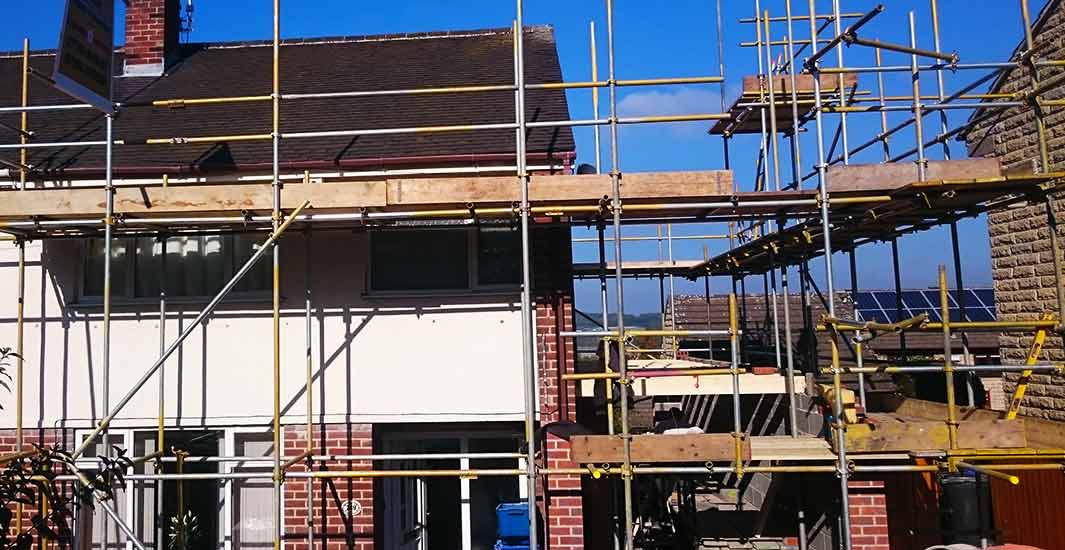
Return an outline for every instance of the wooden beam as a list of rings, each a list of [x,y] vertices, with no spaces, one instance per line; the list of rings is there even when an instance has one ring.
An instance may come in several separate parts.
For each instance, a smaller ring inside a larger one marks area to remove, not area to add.
[[[1065,449],[1065,422],[1028,417],[1022,417],[1015,421],[1023,421],[1027,438],[1033,447],[1043,448]],[[895,414],[907,418],[930,419],[943,419],[946,415],[946,404],[939,403],[909,398],[904,398],[896,407]],[[958,417],[967,420],[988,422],[997,420],[1001,416],[998,412],[980,409],[960,409]]]
[[[697,434],[675,435],[646,434],[632,437],[631,450],[632,461],[644,463],[683,463],[717,461],[731,461],[735,460],[734,439],[730,434]],[[579,463],[601,464],[606,463],[615,464],[623,461],[623,446],[621,436],[596,435],[571,437],[571,455],[573,460]],[[745,438],[741,451],[743,461],[749,461],[751,457],[751,448],[749,440]]]
[[[917,422],[895,422],[876,424],[858,424],[847,427],[846,438],[847,452],[852,453],[927,450],[949,450],[949,443],[947,425],[942,421],[919,421]],[[982,421],[964,421],[959,423],[958,432],[958,446],[964,449],[1025,448],[1027,444],[1023,423],[1016,421]]]
[[[520,200],[520,190],[514,177],[447,177],[371,180],[285,185],[282,208],[293,208],[307,199],[315,211],[357,211],[361,209],[416,209],[436,205],[444,207],[487,206],[508,206]],[[138,217],[186,216],[196,214],[232,214],[244,211],[265,212],[272,209],[271,186],[268,182],[234,184],[158,185],[117,186],[114,212]],[[43,219],[100,218],[104,212],[104,194],[101,188],[66,187],[28,190],[24,192],[0,192],[0,220],[26,219],[35,216]],[[625,174],[622,197],[630,201],[655,202],[674,198],[688,199],[711,198],[719,200],[732,194],[732,175],[730,171],[702,171],[698,172],[666,172]],[[573,203],[591,204],[611,194],[610,177],[603,175],[531,176],[530,195],[534,204],[547,205]]]
[[[454,178],[417,178],[388,180],[388,205],[412,205],[486,203],[510,203],[520,200],[520,190],[514,177],[458,177]],[[728,171],[700,171],[696,172],[634,173],[623,175],[622,198],[626,200],[720,196],[732,193],[732,173]],[[531,177],[529,188],[530,200],[536,203],[567,202],[597,200],[612,195],[612,184],[609,175],[542,175]]]
[[[773,90],[777,97],[777,101],[782,103],[790,102],[791,86],[791,75],[775,75],[773,79]],[[813,76],[809,74],[795,74],[796,84],[795,89],[798,95],[815,93]],[[761,77],[758,75],[743,76],[743,94],[747,96],[756,96],[760,95]],[[835,92],[839,86],[839,75],[833,74],[819,74],[822,92]],[[857,73],[844,73],[844,85],[846,89],[852,88],[857,85]]]
[[[886,164],[869,164],[835,165],[829,168],[828,173],[829,186],[832,192],[849,191],[894,190],[918,181],[918,173],[916,165],[909,163],[888,163]],[[990,178],[1002,176],[1002,170],[998,159],[973,159],[942,161],[928,161],[925,181],[976,179]]]

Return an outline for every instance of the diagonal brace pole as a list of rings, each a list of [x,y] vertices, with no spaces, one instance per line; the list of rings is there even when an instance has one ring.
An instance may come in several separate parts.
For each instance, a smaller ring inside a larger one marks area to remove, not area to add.
[[[101,420],[97,427],[90,433],[72,455],[74,459],[79,458],[94,441],[97,436],[107,427],[136,394],[151,378],[192,333],[213,311],[265,254],[268,250],[272,250],[273,246],[279,238],[298,217],[304,209],[309,205],[309,201],[305,201],[293,211],[285,221],[263,244],[234,275],[230,280],[206,306],[200,313],[143,375],[140,379],[112,409],[107,417]]]

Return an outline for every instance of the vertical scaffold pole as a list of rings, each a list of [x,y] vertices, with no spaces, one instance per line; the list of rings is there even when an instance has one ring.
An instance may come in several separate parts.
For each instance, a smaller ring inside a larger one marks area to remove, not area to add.
[[[1040,168],[1043,173],[1051,171],[1051,163],[1044,112],[1041,106],[1038,91],[1040,87],[1040,80],[1035,52],[1035,46],[1028,0],[1020,0],[1021,13],[1025,36],[1025,56],[1030,72],[1032,89],[1035,94],[1032,98],[1036,123],[1040,160]],[[1045,201],[1052,254],[1059,324],[1059,331],[1065,327],[1065,278],[1063,278],[1060,240],[1053,198],[1048,194]]]
[[[795,61],[793,20],[791,0],[785,0],[786,21],[787,27],[786,38],[790,85],[790,92],[792,123],[790,135],[790,140],[792,160],[792,186],[796,189],[801,188],[801,158],[800,143],[798,138],[799,120],[797,81],[797,69]],[[787,315],[788,302],[785,298],[785,315]],[[778,230],[783,229],[782,221],[778,226]],[[787,276],[782,274],[782,278]]]
[[[954,381],[954,369],[952,357],[951,335],[949,309],[949,293],[947,283],[946,266],[939,265],[938,282],[943,341],[944,367],[944,372],[946,388],[947,414],[947,421],[949,445],[950,450],[958,449],[958,427]]]
[[[818,160],[817,169],[819,184],[820,205],[825,267],[827,309],[830,316],[835,316],[835,295],[829,210],[829,200],[828,179],[825,161],[824,139],[823,102],[819,71],[816,63],[809,63],[807,67],[811,74],[814,86],[814,106]],[[840,539],[843,550],[848,550],[852,547],[849,511],[849,471],[847,465],[846,440],[844,434],[842,393],[839,383],[839,356],[837,336],[834,332],[830,339],[832,353],[833,367],[837,374],[834,378],[835,396],[835,435],[837,443],[837,474],[840,480],[841,533]],[[815,0],[809,0],[809,23],[812,43],[816,44],[818,35]]]
[[[24,320],[25,286],[25,239],[19,238],[16,243],[18,249],[17,316],[17,328],[15,352],[17,386],[16,387],[16,452],[22,452],[24,443],[23,426],[24,388]],[[21,107],[28,107],[29,59],[29,38],[23,38],[21,89]],[[25,191],[27,182],[28,150],[22,147],[19,152],[20,157],[19,189]],[[22,111],[20,118],[20,144],[27,144],[28,128],[28,112]],[[23,507],[20,502],[16,508],[16,532],[21,532]]]
[[[529,191],[529,175],[527,170],[526,143],[525,85],[524,50],[524,0],[516,0],[516,19],[514,25],[514,74],[516,90],[515,98],[516,120],[516,158],[517,178],[521,196],[520,215],[522,250],[522,287],[521,300],[524,398],[525,418],[525,435],[527,448],[526,469],[529,520],[530,548],[536,548],[538,537],[536,479],[535,407],[537,400],[537,381],[533,339],[533,325],[531,283],[531,253]]]
[[[590,54],[591,80],[598,83],[598,71],[596,29],[594,20],[589,22]],[[601,126],[595,125],[593,127],[596,175],[601,173]],[[599,104],[599,87],[594,85],[591,89],[593,112],[593,120],[599,120],[600,111]],[[608,330],[608,326],[604,323],[604,330]]]
[[[927,173],[927,161],[925,153],[923,123],[923,105],[921,98],[919,59],[917,54],[911,54],[911,73],[915,135],[917,154],[918,181],[925,181]],[[908,15],[910,43],[910,48],[917,48],[915,13],[911,10]]]
[[[715,8],[715,12],[717,35],[717,48],[719,68],[719,74],[722,78],[719,88],[719,98],[720,112],[724,113],[727,112],[726,99],[726,69],[724,49],[724,26],[721,0],[716,0]],[[730,169],[730,159],[729,148],[730,134],[725,131],[722,136],[723,158],[725,170]]]
[[[857,310],[858,282],[857,262],[856,253],[856,247],[852,246],[849,256],[851,291],[852,303]],[[866,396],[865,377],[864,373],[860,372],[857,375],[857,382],[859,390],[859,401],[863,408],[867,406]],[[855,362],[860,370],[863,366],[862,345],[861,341],[856,341],[854,347]]]
[[[272,300],[273,358],[273,444],[274,465],[273,478],[274,550],[280,550],[282,546],[283,516],[281,512],[282,470],[281,413],[280,385],[281,381],[280,302],[280,258],[279,243],[275,241],[272,250]],[[281,188],[279,163],[280,119],[280,0],[273,0],[272,89],[272,183],[273,206],[272,211],[272,229],[276,234],[281,222]]]
[[[612,201],[613,215],[615,275],[617,312],[617,331],[619,335],[618,352],[618,364],[620,380],[624,383],[628,380],[627,361],[625,350],[624,293],[622,247],[622,232],[621,173],[619,157],[617,104],[617,90],[615,58],[614,13],[614,0],[606,0],[608,55],[608,84],[610,107],[610,130]],[[628,409],[629,405],[628,392],[623,389],[620,396],[620,414],[623,455],[622,473],[624,509],[624,550],[633,550],[633,521],[631,443]]]
[[[313,363],[312,344],[313,340],[312,325],[312,231],[309,225],[305,232],[305,268],[304,272],[305,286],[305,351],[306,435],[307,467],[308,471],[312,469],[311,454],[314,448],[313,443]],[[308,477],[306,502],[307,510],[307,538],[308,550],[314,550],[314,508],[313,503],[314,479]]]
[[[840,113],[840,127],[843,163],[847,166],[850,162],[850,152],[848,130],[848,116],[845,110]],[[834,30],[837,36],[842,33],[842,20],[839,0],[833,0],[833,17]],[[839,104],[841,108],[847,107],[847,100],[845,84],[845,75],[842,73],[838,73],[838,84]],[[842,68],[845,66],[844,61],[844,45],[841,43],[836,46],[838,68]]]

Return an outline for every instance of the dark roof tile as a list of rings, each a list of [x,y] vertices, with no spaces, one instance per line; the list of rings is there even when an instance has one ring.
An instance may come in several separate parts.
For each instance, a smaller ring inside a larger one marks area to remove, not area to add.
[[[281,50],[282,94],[398,89],[479,84],[511,84],[513,80],[511,29],[482,30],[376,36],[311,38],[284,41]],[[510,92],[467,93],[288,101],[282,105],[281,132],[321,131],[472,124],[510,123],[514,121],[514,94]],[[269,95],[273,52],[268,41],[251,43],[194,44],[185,46],[186,56],[161,78],[125,77],[115,79],[115,98],[122,102],[144,102],[157,99]],[[396,158],[515,154],[514,131],[498,130],[282,140],[281,161],[304,163],[381,162]],[[135,142],[153,138],[269,133],[271,127],[269,102],[172,108],[128,107],[115,120],[115,137]],[[150,170],[263,168],[272,161],[270,141],[206,144],[117,146],[114,152],[116,169],[136,167]],[[88,111],[31,112],[29,124],[38,142],[102,140],[104,135],[103,115]],[[527,27],[524,34],[527,83],[558,82],[563,80],[553,33],[549,27]],[[46,170],[99,169],[105,160],[103,147],[75,147],[64,149],[32,149],[29,163]],[[531,90],[527,94],[527,120],[556,121],[570,118],[564,91]],[[528,130],[529,153],[568,153],[576,148],[570,128]],[[37,79],[31,81],[30,98],[33,105],[71,103],[71,99]],[[0,81],[20,82],[20,57],[0,55]],[[51,74],[54,54],[34,53],[30,66],[44,74]],[[0,87],[0,105],[18,105],[18,85]],[[18,126],[17,114],[1,114],[0,122]],[[0,158],[15,159],[15,151],[0,151]],[[17,137],[13,132],[1,142],[12,143]],[[119,53],[115,66],[123,65]]]

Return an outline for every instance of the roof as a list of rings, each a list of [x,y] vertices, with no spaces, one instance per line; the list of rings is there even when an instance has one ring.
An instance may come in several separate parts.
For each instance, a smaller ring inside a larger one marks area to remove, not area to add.
[[[280,49],[281,91],[286,94],[420,88],[445,86],[514,83],[512,29],[488,29],[434,33],[285,40]],[[281,113],[281,132],[322,131],[500,123],[514,122],[514,93],[507,91],[283,101]],[[280,154],[284,168],[347,167],[453,161],[473,164],[479,159],[512,160],[516,149],[513,129],[282,140]],[[181,59],[162,77],[119,77],[114,80],[114,99],[119,102],[142,102],[160,99],[270,95],[273,53],[270,42],[184,44]],[[271,133],[271,104],[267,102],[198,106],[176,109],[128,106],[115,120],[115,138],[134,142],[158,138]],[[116,174],[139,172],[149,173],[269,168],[272,159],[271,144],[269,140],[203,144],[161,145],[120,145],[113,148]],[[93,110],[30,113],[29,126],[38,142],[104,140],[104,117]],[[525,28],[525,61],[527,83],[562,82],[562,77],[553,29],[547,25]],[[104,162],[104,148],[31,149],[30,164],[42,169],[98,173]],[[570,128],[533,128],[528,131],[528,151],[532,157],[571,157],[575,146]],[[528,121],[568,120],[569,112],[564,90],[529,90],[526,96]],[[20,103],[21,57],[20,53],[0,56],[0,106],[14,106]],[[39,79],[30,79],[30,105],[69,104],[73,100]],[[33,52],[30,67],[50,76],[55,52]],[[0,127],[1,143],[15,143],[18,135]],[[0,122],[18,127],[17,114],[2,114]],[[16,152],[0,150],[0,158],[14,160]],[[123,64],[119,49],[114,64],[119,72]]]

